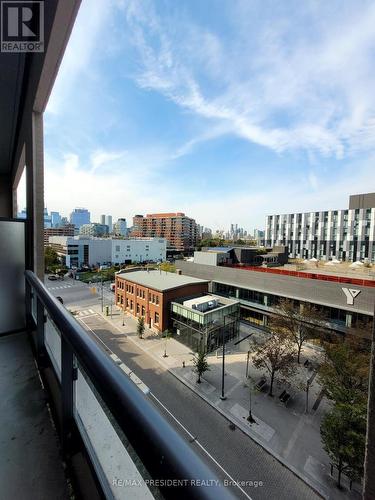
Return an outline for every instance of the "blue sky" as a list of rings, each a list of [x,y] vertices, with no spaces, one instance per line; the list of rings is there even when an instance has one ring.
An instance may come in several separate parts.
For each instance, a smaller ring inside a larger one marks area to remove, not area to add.
[[[343,1],[169,0],[83,0],[82,5],[45,116],[45,154],[46,182],[45,195],[47,207],[67,214],[76,205],[90,208],[95,221],[102,212],[129,219],[135,214],[162,211],[184,211],[205,226],[226,229],[232,221],[250,229],[263,226],[266,214],[347,207],[348,194],[375,190],[374,160],[375,138],[375,4],[371,1]]]

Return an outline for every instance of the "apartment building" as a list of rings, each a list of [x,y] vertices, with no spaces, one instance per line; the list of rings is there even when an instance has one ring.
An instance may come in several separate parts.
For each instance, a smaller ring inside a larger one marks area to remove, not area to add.
[[[194,219],[188,217],[183,213],[178,212],[176,213],[164,213],[141,215],[137,215],[133,217],[133,230],[130,236],[141,237],[148,237],[165,238],[168,242],[168,252],[189,252],[193,250],[197,241],[197,225]]]
[[[362,261],[375,262],[375,193],[352,195],[349,199],[349,208],[340,210],[330,210],[313,212],[273,215],[266,216],[266,233],[265,238],[267,246],[280,245],[287,245],[290,257],[308,259],[313,258],[325,260],[334,259],[346,261]]]
[[[206,294],[208,290],[208,281],[200,279],[157,270],[149,270],[147,271],[126,272],[117,275],[116,280],[115,295],[117,305],[134,316],[139,317],[143,316],[148,327],[160,332],[166,331],[170,324],[170,312],[171,302],[179,298],[192,296],[202,294]]]

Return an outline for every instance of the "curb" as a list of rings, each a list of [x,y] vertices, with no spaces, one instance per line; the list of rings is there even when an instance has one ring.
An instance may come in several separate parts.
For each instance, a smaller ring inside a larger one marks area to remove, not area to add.
[[[214,404],[203,394],[196,390],[196,388],[186,379],[173,371],[173,369],[164,363],[157,357],[145,349],[134,339],[130,335],[126,334],[126,338],[130,340],[138,347],[167,370],[172,375],[208,404],[229,422],[233,423],[238,429],[260,446],[270,455],[276,459],[279,463],[288,469],[297,477],[301,480],[323,499],[328,500],[330,495],[323,491],[320,487],[315,484],[306,476],[299,471],[293,466],[287,463],[282,457],[266,444],[257,437],[249,433],[249,429],[243,425],[240,421],[235,420],[224,410]],[[119,327],[110,318],[99,312],[98,314],[114,326]]]

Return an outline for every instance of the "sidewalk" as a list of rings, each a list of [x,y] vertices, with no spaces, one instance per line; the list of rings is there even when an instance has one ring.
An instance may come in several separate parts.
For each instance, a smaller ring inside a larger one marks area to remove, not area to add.
[[[336,488],[335,478],[330,477],[329,458],[322,448],[320,437],[320,421],[329,404],[324,398],[321,402],[317,401],[320,390],[315,378],[309,392],[309,413],[305,414],[306,392],[294,390],[291,400],[287,406],[279,402],[278,396],[286,385],[275,385],[273,399],[265,393],[251,389],[252,414],[257,423],[250,424],[246,419],[249,413],[250,389],[249,380],[245,379],[248,340],[245,340],[236,347],[233,342],[226,345],[225,366],[225,400],[221,400],[222,366],[222,354],[212,353],[208,356],[210,370],[203,375],[201,384],[196,383],[197,376],[193,371],[193,352],[186,346],[173,338],[166,340],[146,328],[143,340],[139,339],[136,333],[137,320],[129,315],[123,316],[122,312],[114,309],[112,318],[104,316],[99,305],[92,308],[101,315],[119,331],[162,366],[219,412],[231,423],[250,437],[319,493],[325,498],[340,499],[358,499],[362,497],[354,484],[350,493],[345,477],[342,483],[345,489],[340,491]],[[245,338],[249,333],[260,334],[258,329],[245,325],[241,325],[240,338]],[[249,368],[250,381],[256,382],[262,374],[252,366],[250,359]],[[310,361],[317,353],[308,346],[307,350]],[[166,348],[167,357],[163,356]]]

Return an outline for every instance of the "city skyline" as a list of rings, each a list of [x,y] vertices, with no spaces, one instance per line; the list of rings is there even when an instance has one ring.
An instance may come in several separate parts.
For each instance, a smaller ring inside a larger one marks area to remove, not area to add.
[[[369,184],[373,176],[375,99],[372,90],[375,78],[372,54],[375,43],[375,6],[370,2],[346,2],[344,9],[336,2],[289,3],[275,6],[272,12],[260,2],[233,1],[215,10],[215,2],[206,1],[203,5],[182,1],[176,6],[175,2],[129,1],[109,1],[103,10],[88,2],[83,1],[45,116],[46,204],[66,213],[70,205],[90,205],[95,217],[108,212],[129,219],[137,212],[167,212],[181,210],[206,227],[228,227],[234,219],[243,227],[263,227],[266,215],[343,208],[349,195],[374,190]]]

